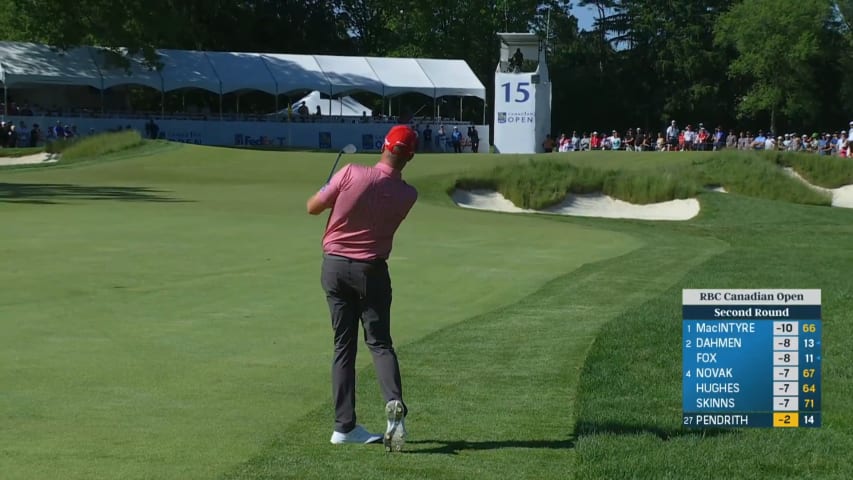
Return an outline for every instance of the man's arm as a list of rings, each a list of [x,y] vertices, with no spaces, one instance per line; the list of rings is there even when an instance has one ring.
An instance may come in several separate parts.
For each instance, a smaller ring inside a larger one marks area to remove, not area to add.
[[[323,198],[321,198],[321,192],[317,192],[307,200],[307,212],[312,215],[318,215],[324,211],[328,208],[332,208],[333,204],[331,204]]]
[[[347,165],[333,175],[329,183],[325,185],[317,192],[306,201],[307,212],[312,215],[318,215],[327,209],[334,207],[337,198],[341,190],[344,188],[348,181],[351,165]]]

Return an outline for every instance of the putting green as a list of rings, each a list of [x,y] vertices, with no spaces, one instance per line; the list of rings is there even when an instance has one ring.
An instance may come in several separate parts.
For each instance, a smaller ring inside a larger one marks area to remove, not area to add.
[[[161,149],[143,157],[64,168],[0,172],[2,188],[15,194],[2,196],[4,270],[0,274],[0,405],[5,425],[0,431],[0,470],[5,478],[210,478],[253,455],[287,426],[329,403],[330,334],[324,297],[319,285],[320,239],[326,218],[307,216],[303,202],[325,179],[335,155],[259,152],[187,146]],[[397,345],[404,347],[454,324],[521,300],[551,280],[583,266],[639,249],[644,243],[630,235],[577,224],[517,215],[464,211],[425,195],[400,229],[390,264],[394,283],[393,332]],[[415,186],[428,185],[431,176],[515,159],[483,156],[423,155],[404,172]],[[372,164],[376,156],[353,155],[342,159]],[[370,356],[362,354],[358,364],[368,366]]]

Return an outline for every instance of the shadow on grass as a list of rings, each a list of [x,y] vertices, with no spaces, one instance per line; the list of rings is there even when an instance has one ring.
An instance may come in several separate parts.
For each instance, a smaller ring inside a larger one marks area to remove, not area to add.
[[[410,441],[406,444],[430,446],[431,447],[421,449],[411,450],[406,450],[405,453],[416,454],[451,454],[456,455],[463,451],[490,450],[495,450],[511,448],[534,449],[570,449],[574,448],[575,442],[573,438],[562,440],[506,440],[484,441],[479,442],[473,441],[458,440],[454,441],[442,440],[428,440]]]
[[[652,434],[664,441],[681,437],[714,437],[736,433],[736,429],[669,429],[651,425],[629,425],[617,423],[602,423],[580,422],[576,425],[575,432],[576,438],[587,436],[600,435],[633,435]]]
[[[53,204],[62,203],[62,200],[106,200],[129,201],[158,202],[187,202],[187,201],[160,195],[165,192],[143,187],[107,186],[88,186],[68,184],[38,184],[16,183],[0,183],[0,202],[36,204]]]
[[[562,440],[500,440],[476,442],[461,440],[444,440],[430,439],[407,442],[407,445],[427,447],[405,451],[411,454],[458,454],[463,451],[492,450],[511,448],[538,449],[574,449],[576,439],[584,436],[605,435],[634,435],[651,434],[664,441],[682,437],[698,437],[705,438],[725,435],[736,434],[737,429],[670,429],[649,425],[632,425],[616,423],[596,423],[582,422],[577,424],[574,435]]]

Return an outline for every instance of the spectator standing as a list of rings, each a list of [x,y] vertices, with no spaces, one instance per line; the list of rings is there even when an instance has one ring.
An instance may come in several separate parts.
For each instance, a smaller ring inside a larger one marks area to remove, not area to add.
[[[565,133],[562,133],[559,138],[557,143],[558,145],[558,151],[561,152],[568,152],[569,150],[570,139],[567,137]]]
[[[763,150],[766,144],[767,138],[764,134],[763,131],[759,131],[758,136],[753,139],[750,145],[752,149],[757,150]]]
[[[424,146],[427,151],[433,151],[432,147],[433,133],[431,127],[431,125],[427,125],[423,132]]]
[[[675,120],[672,120],[670,126],[666,130],[666,140],[670,150],[674,150],[678,147],[679,143],[679,137],[680,131]]]
[[[469,137],[471,142],[471,147],[472,153],[478,153],[480,140],[479,137],[479,133],[476,127],[472,126],[470,129]]]
[[[39,125],[35,123],[30,131],[29,146],[32,147],[38,147],[42,139],[41,137],[41,133]]]
[[[445,128],[443,125],[439,125],[438,132],[436,138],[439,148],[442,152],[446,152],[446,142],[447,140]]]
[[[451,135],[451,142],[455,153],[462,153],[462,149],[461,145],[462,139],[462,133],[459,131],[458,126],[454,126]]]
[[[546,134],[545,140],[544,140],[542,145],[545,153],[552,153],[554,148],[555,142],[553,138],[552,138],[550,134]]]
[[[591,143],[590,145],[591,140],[588,134],[589,133],[584,132],[582,137],[579,142],[579,145],[580,151],[589,151],[591,147]]]
[[[622,142],[626,151],[633,151],[635,148],[635,142],[636,140],[634,136],[633,132],[630,127],[626,132],[626,134]]]

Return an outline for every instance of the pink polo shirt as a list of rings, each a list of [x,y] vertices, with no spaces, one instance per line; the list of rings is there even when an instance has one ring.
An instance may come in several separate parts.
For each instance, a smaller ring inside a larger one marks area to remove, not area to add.
[[[417,198],[417,190],[403,181],[400,171],[380,162],[373,167],[349,164],[334,175],[328,185],[318,193],[318,199],[327,204],[333,204],[323,239],[323,252],[359,260],[387,259],[391,253],[394,234],[413,206]]]

